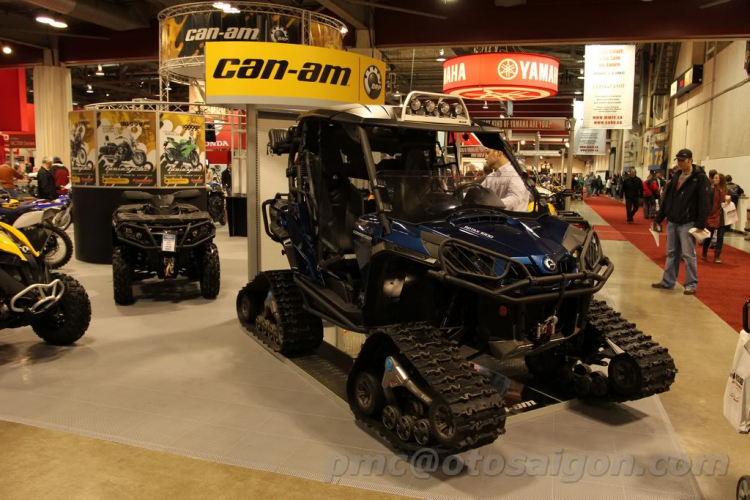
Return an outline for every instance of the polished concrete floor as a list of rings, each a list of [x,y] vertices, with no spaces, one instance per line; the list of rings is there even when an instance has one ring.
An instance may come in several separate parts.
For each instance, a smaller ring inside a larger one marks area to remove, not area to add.
[[[190,380],[192,395],[221,401],[232,395],[234,384],[271,385],[264,395],[291,389],[277,384],[297,384],[291,377],[283,376],[268,384],[276,365],[237,333],[231,302],[244,277],[244,240],[221,238],[224,289],[216,304],[196,298],[195,288],[177,288],[156,300],[156,288],[145,289],[152,298],[141,301],[136,309],[111,307],[109,269],[73,262],[71,271],[84,282],[94,302],[98,328],[81,342],[85,349],[69,352],[49,349],[36,343],[32,334],[20,330],[0,339],[0,359],[13,359],[12,366],[6,365],[0,383],[11,390],[41,366],[47,369],[35,373],[51,397],[76,388],[54,379],[64,369],[86,369],[95,382],[112,381],[113,375],[102,359],[96,359],[97,343],[117,349],[119,343],[128,361],[155,374],[164,370],[163,363],[171,364],[168,370]],[[0,426],[0,464],[13,464],[13,469],[0,476],[0,498],[54,497],[193,497],[280,496],[300,497],[375,496],[370,492],[248,469],[188,458],[153,449],[111,443],[49,430],[2,422]],[[661,271],[627,242],[606,241],[604,247],[619,267],[602,295],[648,333],[670,348],[680,371],[672,391],[660,398],[679,436],[677,445],[689,456],[728,454],[731,460],[727,477],[697,477],[705,498],[732,498],[736,478],[750,469],[748,448],[721,416],[721,400],[737,334],[694,297],[652,290],[647,286]],[[159,433],[173,436],[185,430],[170,427],[181,416],[174,411],[213,413],[220,409],[190,405],[188,396],[173,400],[175,407],[157,408],[161,414]],[[644,489],[639,496],[626,495],[622,487],[592,481],[599,498],[668,498],[664,491]],[[623,429],[583,434],[572,448],[597,451]],[[246,373],[227,371],[226,359],[237,365],[255,362],[267,377],[249,381],[233,379]],[[152,335],[174,346],[172,351],[155,358],[148,344]],[[65,424],[77,417],[67,412],[47,412],[47,421]],[[213,336],[213,349],[194,352],[202,336]],[[108,418],[121,418],[129,412],[143,412],[142,406],[116,410]],[[111,404],[112,395],[100,390],[92,404]],[[642,442],[643,453],[660,453],[664,449],[652,449],[657,437]],[[544,421],[530,424],[540,440],[546,439]],[[190,326],[176,330],[175,316],[191,317]],[[537,494],[519,489],[512,498],[548,498]],[[237,420],[238,413],[222,409],[225,424]],[[164,379],[156,390],[167,392],[175,380]],[[135,393],[125,398],[125,405],[142,405]],[[211,376],[195,375],[217,364]],[[473,486],[457,483],[461,492],[471,491]],[[600,424],[584,414],[587,425]],[[577,208],[594,220],[584,205]],[[576,491],[567,492],[574,498],[584,498]],[[141,422],[142,415],[134,415],[132,423]],[[224,438],[230,441],[238,435],[230,433]],[[106,428],[107,418],[101,418],[101,428]],[[275,426],[266,420],[257,425]],[[21,354],[9,351],[20,346]],[[631,446],[639,441],[626,439]],[[525,443],[522,450],[534,449]],[[132,379],[126,385],[139,384]]]

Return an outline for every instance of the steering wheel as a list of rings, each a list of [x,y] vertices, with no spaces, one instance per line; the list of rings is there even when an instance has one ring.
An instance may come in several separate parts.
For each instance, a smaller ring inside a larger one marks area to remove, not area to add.
[[[474,182],[470,182],[460,186],[454,190],[453,194],[457,199],[462,201],[466,197],[462,193],[469,188],[476,187],[480,189],[485,192],[492,193],[492,191],[485,187],[480,184],[482,183]]]

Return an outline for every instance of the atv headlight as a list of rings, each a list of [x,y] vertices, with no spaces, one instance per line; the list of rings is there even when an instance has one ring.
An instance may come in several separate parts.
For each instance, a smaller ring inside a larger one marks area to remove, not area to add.
[[[138,240],[142,240],[143,236],[143,233],[139,231],[135,233],[135,238]]]
[[[464,113],[464,108],[462,104],[456,104],[454,108],[454,112],[456,116],[462,116]]]
[[[209,231],[209,227],[206,225],[204,225],[200,228],[201,234],[206,235]]]
[[[424,107],[427,113],[432,114],[433,114],[436,109],[437,106],[435,102],[431,100],[427,100],[424,105]]]
[[[451,112],[451,108],[450,104],[446,102],[442,102],[438,107],[440,114],[446,116],[450,116]]]
[[[126,227],[124,230],[124,234],[127,238],[131,238],[133,234],[133,232],[131,228],[130,227]]]
[[[421,109],[422,105],[418,98],[416,98],[411,101],[409,105],[411,110],[415,113],[419,111]]]
[[[192,236],[197,238],[199,234],[199,230],[197,229],[193,229],[192,232]]]

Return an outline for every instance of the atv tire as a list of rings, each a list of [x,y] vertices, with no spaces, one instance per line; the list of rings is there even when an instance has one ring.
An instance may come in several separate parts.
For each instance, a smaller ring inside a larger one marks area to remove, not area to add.
[[[73,253],[73,244],[71,239],[63,229],[50,224],[45,224],[45,228],[53,233],[42,251],[46,262],[50,269],[58,269],[62,267],[71,260]],[[62,243],[64,249],[61,256],[54,258],[51,253],[60,248]]]
[[[129,305],[134,303],[132,282],[133,272],[127,250],[120,246],[114,246],[112,257],[113,278],[114,300],[119,305]]]
[[[83,286],[76,279],[64,274],[52,273],[52,279],[60,279],[65,287],[65,291],[58,303],[40,316],[32,325],[33,330],[42,340],[51,345],[64,346],[73,344],[85,334],[89,326],[92,312],[90,300]]]
[[[202,266],[200,283],[201,295],[207,299],[214,299],[218,296],[220,289],[220,263],[218,249],[213,242],[205,246],[202,258]]]

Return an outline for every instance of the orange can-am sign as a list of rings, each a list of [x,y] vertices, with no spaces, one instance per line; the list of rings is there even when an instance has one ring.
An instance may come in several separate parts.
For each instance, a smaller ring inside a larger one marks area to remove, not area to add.
[[[444,62],[444,75],[443,92],[469,99],[512,101],[540,99],[556,95],[558,91],[558,83],[559,61],[548,56],[520,53],[483,53],[457,57]]]

